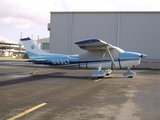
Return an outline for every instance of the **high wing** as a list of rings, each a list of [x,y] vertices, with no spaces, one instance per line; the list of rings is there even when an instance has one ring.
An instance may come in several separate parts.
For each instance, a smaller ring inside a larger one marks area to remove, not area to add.
[[[107,49],[113,48],[113,46],[99,39],[86,39],[88,40],[84,40],[76,42],[74,43],[76,44],[82,49],[90,51],[107,50],[105,49],[109,48]]]
[[[113,46],[112,45],[105,42],[99,39],[86,39],[88,40],[84,40],[76,42],[74,43],[76,44],[82,49],[90,51],[101,51],[102,50],[107,51],[113,65],[114,69],[116,68],[114,60],[110,51],[111,48],[112,50]],[[98,71],[93,72],[92,75],[92,76],[96,76],[100,74],[100,71],[102,71],[103,71],[102,77],[104,75],[104,71],[103,70],[100,70],[101,68],[100,69],[101,65],[100,65],[99,69],[100,68]],[[104,56],[105,55],[102,56],[103,58]],[[105,52],[103,53],[105,54]]]

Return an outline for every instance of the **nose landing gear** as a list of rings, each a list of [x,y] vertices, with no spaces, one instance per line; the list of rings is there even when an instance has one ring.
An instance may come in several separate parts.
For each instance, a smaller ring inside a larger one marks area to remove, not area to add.
[[[135,72],[130,70],[130,68],[127,68],[127,72],[123,73],[123,76],[125,76],[129,78],[133,78],[136,74]]]

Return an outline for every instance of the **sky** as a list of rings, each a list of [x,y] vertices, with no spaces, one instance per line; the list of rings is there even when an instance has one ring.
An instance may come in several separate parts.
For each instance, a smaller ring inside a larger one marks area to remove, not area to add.
[[[50,12],[59,11],[160,11],[159,2],[159,0],[0,0],[0,40],[10,41],[15,42],[19,42],[20,37],[22,32],[22,37],[29,37],[35,40],[39,38],[49,37],[49,32],[47,29],[47,24],[50,23]]]

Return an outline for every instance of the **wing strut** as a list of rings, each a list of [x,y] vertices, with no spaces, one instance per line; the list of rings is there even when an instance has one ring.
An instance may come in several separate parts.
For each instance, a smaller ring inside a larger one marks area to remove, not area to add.
[[[107,48],[106,50],[108,51],[110,59],[111,59],[113,66],[114,71],[116,67],[114,60],[110,51],[108,47]]]

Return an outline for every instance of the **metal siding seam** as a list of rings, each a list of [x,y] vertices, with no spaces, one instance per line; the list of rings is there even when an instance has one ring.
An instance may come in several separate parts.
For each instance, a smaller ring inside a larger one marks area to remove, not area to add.
[[[72,54],[72,33],[73,25],[72,27],[73,23],[73,13],[71,11],[70,16],[70,54]]]
[[[119,47],[119,46],[120,38],[119,40],[120,32],[120,15],[121,15],[119,11],[118,16],[118,25],[117,38],[117,47]]]

